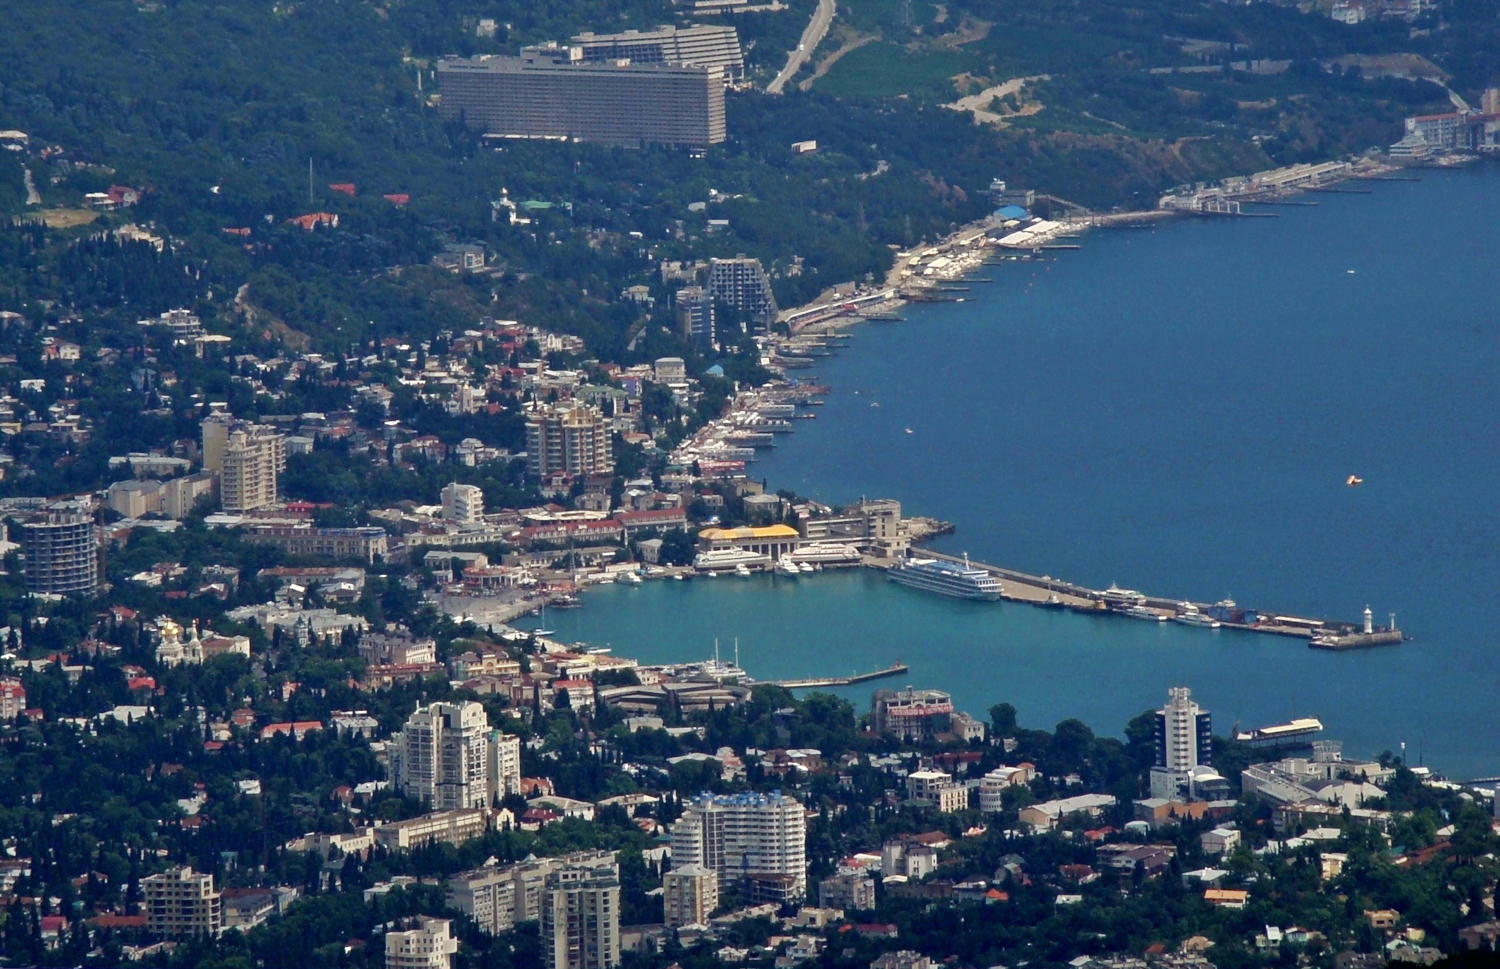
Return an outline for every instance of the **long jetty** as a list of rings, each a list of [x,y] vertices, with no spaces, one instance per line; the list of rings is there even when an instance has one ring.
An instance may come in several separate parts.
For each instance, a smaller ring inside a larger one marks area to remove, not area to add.
[[[1118,614],[1106,605],[1106,592],[1051,578],[972,561],[965,558],[924,549],[921,556],[956,563],[967,563],[970,567],[984,570],[1002,580],[1002,599],[1040,606],[1063,607],[1074,611],[1103,615]],[[1406,637],[1398,628],[1379,628],[1365,634],[1361,623],[1301,617],[1267,611],[1257,612],[1258,620],[1252,623],[1239,623],[1220,620],[1221,627],[1304,639],[1314,648],[1339,651],[1401,642]],[[1167,618],[1175,617],[1179,606],[1185,603],[1207,614],[1214,604],[1146,595],[1140,604]]]
[[[842,677],[809,678],[772,681],[771,685],[789,689],[826,688],[851,685],[883,678],[902,675],[910,670],[908,666],[898,661],[890,666],[879,670]]]

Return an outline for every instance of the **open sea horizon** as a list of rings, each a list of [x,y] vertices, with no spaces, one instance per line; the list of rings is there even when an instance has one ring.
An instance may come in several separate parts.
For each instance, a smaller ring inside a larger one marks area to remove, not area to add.
[[[1317,207],[1264,208],[1279,218],[1166,221],[1156,228],[1089,231],[1078,251],[984,267],[962,303],[911,304],[902,321],[859,324],[846,350],[810,372],[833,389],[825,406],[751,466],[751,476],[833,505],[868,496],[900,499],[905,513],[937,516],[958,526],[933,547],[1102,589],[1111,582],[1157,595],[1354,621],[1368,604],[1380,623],[1393,611],[1410,642],[1333,654],[1284,637],[954,600],[897,587],[868,570],[604,587],[587,592],[583,610],[547,613],[555,633],[655,664],[729,654],[738,638],[741,664],[757,679],[842,675],[906,661],[908,675],[838,691],[866,710],[873,689],[911,685],[952,691],[956,705],[982,719],[994,702],[1013,702],[1024,726],[1046,728],[1074,716],[1103,734],[1120,735],[1128,718],[1164,702],[1168,686],[1187,686],[1212,715],[1216,732],[1315,715],[1351,757],[1405,748],[1408,758],[1461,778],[1500,776],[1495,606],[1500,598],[1500,270],[1500,166],[1420,171],[1420,182],[1355,182],[1371,194],[1308,194]]]

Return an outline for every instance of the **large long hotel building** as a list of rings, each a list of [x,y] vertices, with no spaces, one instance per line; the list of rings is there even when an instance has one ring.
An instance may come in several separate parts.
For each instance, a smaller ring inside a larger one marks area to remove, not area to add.
[[[436,70],[441,93],[440,114],[447,120],[461,120],[470,128],[486,134],[522,138],[565,138],[631,148],[654,144],[678,147],[704,147],[725,140],[724,73],[723,67],[636,63],[625,60],[587,62],[583,48],[552,45],[525,48],[519,57],[489,55],[441,60]]]

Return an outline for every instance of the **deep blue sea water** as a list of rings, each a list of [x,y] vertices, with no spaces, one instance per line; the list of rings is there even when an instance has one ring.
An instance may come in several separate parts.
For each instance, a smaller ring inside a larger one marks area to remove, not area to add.
[[[742,663],[757,677],[840,674],[903,659],[913,667],[905,682],[948,689],[975,716],[1004,699],[1032,726],[1077,716],[1107,734],[1164,699],[1167,686],[1186,684],[1213,713],[1217,730],[1316,714],[1353,755],[1399,748],[1457,776],[1500,775],[1500,659],[1497,655],[1500,564],[1500,165],[1459,172],[1424,172],[1421,182],[1367,183],[1373,194],[1313,194],[1319,206],[1271,209],[1279,218],[1172,222],[1154,230],[1097,230],[1052,261],[988,266],[963,303],[908,306],[904,322],[861,325],[847,350],[815,373],[835,390],[817,416],[752,467],[755,476],[828,503],[880,496],[959,525],[939,546],[991,562],[1100,587],[1112,581],[1147,592],[1354,620],[1368,603],[1381,621],[1394,610],[1411,643],[1332,655],[1277,637],[956,602],[895,587],[868,573],[667,583],[592,592],[583,611],[548,615],[560,636],[604,643],[647,662],[699,658],[739,637]]]

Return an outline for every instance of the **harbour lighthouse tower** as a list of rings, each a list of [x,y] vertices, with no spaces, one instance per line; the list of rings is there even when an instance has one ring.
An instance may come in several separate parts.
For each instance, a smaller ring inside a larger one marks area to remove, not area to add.
[[[1373,633],[1373,616],[1372,611],[1368,605],[1364,611],[1364,623],[1363,628],[1364,634],[1369,635]]]

